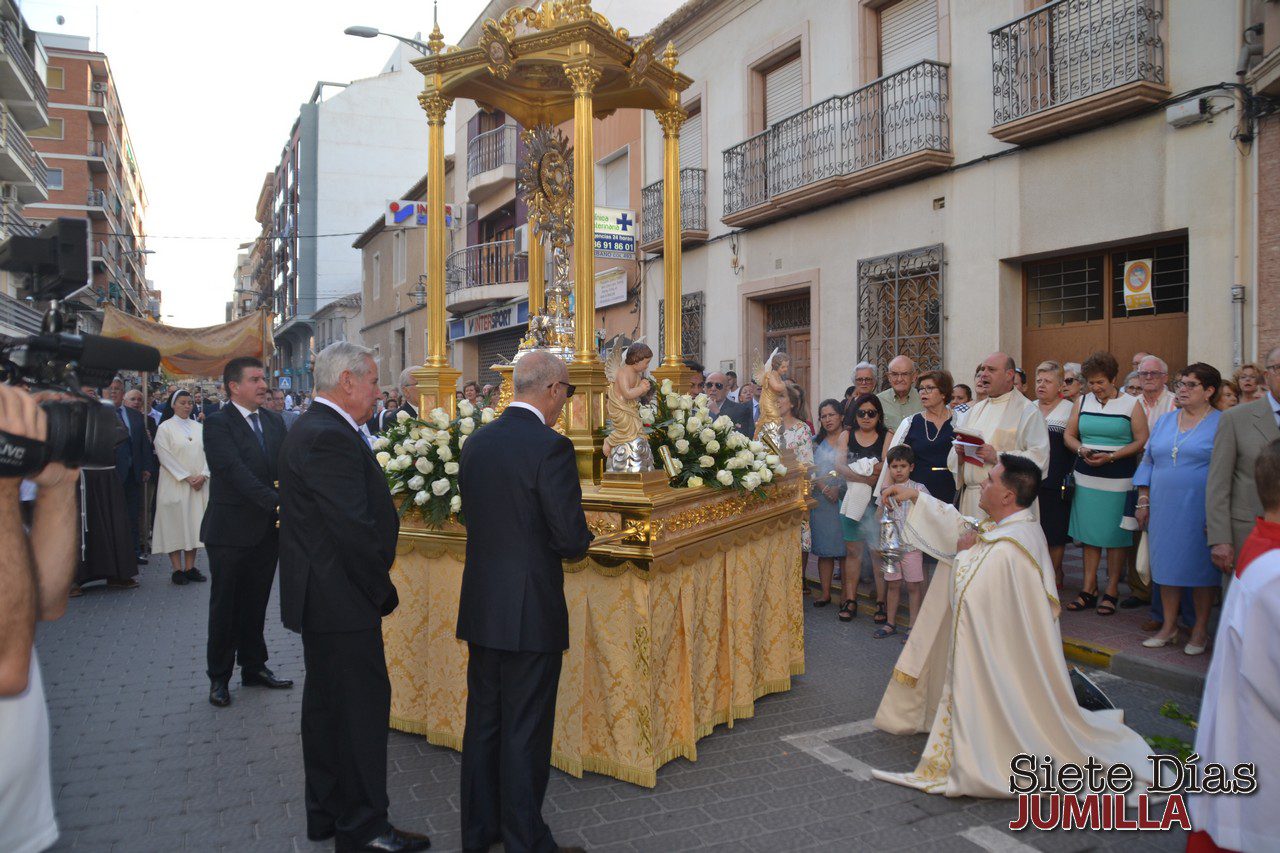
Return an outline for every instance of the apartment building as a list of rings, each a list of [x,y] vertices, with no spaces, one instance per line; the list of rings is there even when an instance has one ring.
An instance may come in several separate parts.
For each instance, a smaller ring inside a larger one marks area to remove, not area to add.
[[[89,38],[41,32],[39,36],[47,54],[46,78],[49,92],[48,125],[27,134],[47,166],[48,199],[29,204],[25,212],[37,225],[61,216],[89,218],[92,276],[89,288],[79,297],[86,310],[82,324],[89,330],[101,320],[102,306],[109,304],[136,316],[160,318],[160,301],[149,291],[146,276],[147,247],[144,225],[147,197],[108,58],[104,53],[91,50]]]
[[[314,314],[332,300],[361,291],[361,254],[352,248],[352,236],[364,230],[370,214],[420,176],[427,139],[427,125],[416,97],[422,86],[421,75],[408,63],[416,54],[409,46],[398,44],[379,75],[342,84],[319,81],[293,123],[279,161],[258,198],[258,222],[266,226],[264,204],[269,206],[270,241],[269,260],[277,353],[272,365],[273,380],[288,377],[293,390],[311,391],[310,362],[315,349]]]
[[[1256,182],[1255,203],[1248,212],[1256,229],[1256,309],[1258,346],[1256,352],[1257,358],[1265,358],[1268,348],[1280,344],[1280,3],[1253,0],[1248,10],[1246,41],[1253,56],[1247,61],[1245,81],[1256,95],[1269,100],[1258,104],[1259,111],[1265,113],[1259,119],[1251,166],[1256,165]],[[1247,290],[1244,297],[1248,304]]]
[[[44,80],[46,56],[37,36],[27,25],[18,7],[10,0],[0,1],[0,239],[33,235],[37,228],[21,213],[24,205],[48,199],[47,174],[44,163],[34,150],[27,134],[48,124],[48,96]],[[0,270],[0,334],[25,335],[39,329],[40,315],[22,297],[20,278]]]
[[[373,349],[379,366],[379,384],[385,391],[395,388],[401,371],[407,367],[425,363],[427,349],[426,274],[427,228],[416,225],[416,215],[400,226],[387,226],[384,205],[383,210],[354,242],[362,257],[361,317],[357,336],[362,345]],[[427,177],[423,174],[413,185],[389,199],[426,203]],[[447,154],[445,161],[445,204],[453,204],[455,157]],[[449,250],[460,238],[457,227],[446,230]]]
[[[252,252],[256,245],[256,241],[240,244],[233,276],[232,299],[226,303],[226,323],[257,311],[259,295],[254,285]]]
[[[850,0],[691,0],[652,32],[660,44],[672,39],[680,52],[679,70],[695,79],[682,103],[691,115],[682,133],[684,348],[717,367],[749,368],[754,353],[784,347],[811,402],[842,392],[861,358],[884,366],[895,352],[911,353],[922,367],[945,366],[964,382],[987,352],[1003,348],[1028,367],[1045,358],[1078,360],[1098,349],[1112,349],[1124,364],[1137,349],[1157,352],[1173,365],[1201,359],[1224,368],[1258,353],[1258,301],[1248,286],[1242,322],[1232,293],[1236,198],[1239,159],[1231,94],[1215,86],[1234,79],[1242,32],[1236,15],[1214,0]],[[646,245],[661,251],[661,129],[651,116],[644,120]],[[1127,263],[1149,260],[1154,308],[1128,311],[1123,298]],[[660,342],[661,264],[647,265],[645,324],[649,339]],[[1167,114],[1164,101],[1177,93],[1191,93],[1197,108]]]

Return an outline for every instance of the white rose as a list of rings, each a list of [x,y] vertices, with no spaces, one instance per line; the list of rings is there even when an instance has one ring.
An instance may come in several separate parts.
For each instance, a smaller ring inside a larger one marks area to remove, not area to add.
[[[492,422],[496,416],[495,411],[491,408],[487,407],[482,410],[480,421],[482,425]]]
[[[755,459],[755,455],[751,453],[749,449],[741,449],[735,454],[737,458],[749,463]]]
[[[677,473],[683,470],[683,462],[678,459],[673,459],[672,464]]]
[[[420,457],[415,461],[414,465],[417,471],[424,475],[431,473],[434,467],[432,462],[428,458]]]
[[[460,511],[462,503],[460,495],[453,495],[450,500],[450,512],[456,513]]]
[[[763,483],[769,483],[773,479],[773,475],[770,469],[765,468],[758,472],[758,476]]]
[[[715,419],[714,424],[715,427],[720,430],[726,430],[733,427],[733,422],[727,415],[721,415]]]
[[[426,482],[423,476],[419,475],[415,475],[409,479],[407,484],[409,489],[416,491],[422,490]]]
[[[699,434],[699,438],[704,445],[712,441],[716,438],[716,434],[711,428],[703,428]]]
[[[760,476],[754,472],[746,474],[743,478],[743,485],[749,490],[754,490],[759,487],[761,483]]]
[[[457,475],[459,471],[459,463],[451,461],[444,464],[444,470],[445,474],[451,476]]]
[[[460,416],[464,418],[471,417],[475,411],[475,406],[465,399],[458,403],[458,412]]]
[[[729,470],[736,470],[743,467],[743,462],[739,459],[735,457],[728,459],[724,467]]]
[[[399,494],[405,491],[405,487],[403,482],[397,482],[390,488],[390,494],[395,495]]]
[[[774,454],[769,454],[764,457],[764,461],[770,466],[777,465],[780,461],[778,456]]]
[[[780,477],[785,475],[788,470],[786,466],[779,464],[773,468],[774,475]]]
[[[396,458],[396,465],[398,470],[406,470],[412,465],[413,461],[411,457],[407,455],[402,455]]]
[[[691,476],[687,481],[687,486],[692,488],[701,486],[705,483],[702,478],[697,476]]]
[[[442,496],[449,492],[451,487],[450,481],[448,479],[443,478],[435,480],[431,484],[431,488],[433,493],[438,496]]]
[[[711,453],[717,453],[720,449],[720,445],[719,441],[713,439],[713,440],[707,442],[705,446],[707,451]]]
[[[764,444],[758,441],[750,441],[748,447],[754,453],[760,453],[764,452],[765,448]]]
[[[679,440],[684,438],[685,434],[685,427],[679,424],[673,424],[668,427],[668,437],[673,440]]]
[[[431,419],[438,429],[444,429],[449,425],[450,419],[447,413],[443,409],[437,408],[431,412]]]
[[[692,401],[700,408],[708,407],[709,400],[708,396],[704,393],[699,393]]]
[[[733,476],[731,472],[727,470],[721,470],[716,473],[716,480],[726,486],[731,485],[733,481]]]
[[[385,450],[381,450],[376,455],[376,459],[379,465],[383,468],[387,468],[391,458],[391,454]]]
[[[462,434],[469,434],[475,430],[475,421],[469,416],[462,419],[459,424],[459,428]]]
[[[673,386],[670,379],[663,379],[660,385],[660,390],[663,395],[669,395],[673,393]]]
[[[765,467],[764,463],[760,460],[754,460],[749,463],[750,468],[754,471],[760,471]]]
[[[463,445],[468,437],[467,435],[460,435],[458,439],[458,447],[459,451],[462,449]]]
[[[409,431],[409,438],[416,441],[421,437],[421,433],[419,429],[415,428]]]
[[[400,409],[396,416],[397,422],[403,423],[410,419],[408,412]]]
[[[384,437],[379,437],[374,441],[372,446],[375,451],[381,451],[389,446],[389,440]]]
[[[713,457],[706,455],[704,455],[699,457],[698,463],[700,467],[707,468],[712,468],[715,463]]]
[[[685,420],[685,425],[688,430],[692,432],[697,432],[703,425],[703,421],[695,415],[691,415]]]
[[[741,433],[733,432],[726,439],[726,446],[731,449],[736,450],[742,447],[745,441]]]
[[[688,452],[689,448],[689,442],[685,439],[682,438],[675,441],[674,444],[676,451],[681,454]]]
[[[674,410],[680,408],[680,398],[672,394],[667,394],[665,401],[668,408]]]
[[[397,442],[392,449],[394,454],[397,456],[403,455],[405,451],[403,444]]]
[[[429,497],[428,493],[425,491],[418,491],[413,498],[415,505],[422,506],[428,501]]]
[[[447,462],[453,459],[453,454],[448,446],[440,446],[437,451],[438,458],[442,461]]]
[[[653,408],[649,406],[641,406],[638,410],[638,414],[643,423],[649,424],[653,422],[655,417],[655,413]]]
[[[425,455],[430,449],[433,444],[425,439],[419,439],[414,446],[414,451],[421,455]]]

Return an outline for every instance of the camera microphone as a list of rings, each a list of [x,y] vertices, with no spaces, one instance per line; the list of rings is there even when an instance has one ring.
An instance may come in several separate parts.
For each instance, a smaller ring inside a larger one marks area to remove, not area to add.
[[[86,334],[81,336],[84,341],[77,360],[83,369],[94,370],[153,372],[159,367],[160,352],[154,347],[96,335]]]

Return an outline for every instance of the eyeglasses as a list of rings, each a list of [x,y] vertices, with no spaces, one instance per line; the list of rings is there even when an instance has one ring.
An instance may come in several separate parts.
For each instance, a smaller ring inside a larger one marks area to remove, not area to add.
[[[874,409],[868,409],[864,410],[859,410],[855,413],[858,418],[873,418],[878,417],[878,412]]]
[[[909,378],[913,374],[910,372],[904,372],[891,371],[887,374],[891,378]]]
[[[564,385],[566,389],[565,395],[566,399],[570,398],[575,394],[576,386],[567,382],[559,381],[547,386],[548,389],[553,388],[558,385]]]
[[[1184,381],[1174,382],[1174,390],[1183,390],[1181,389],[1192,390],[1204,387],[1201,383],[1197,382]]]
[[[918,393],[923,393],[930,392],[938,390],[936,386],[926,385],[921,385],[917,387]]]
[[[853,381],[857,384],[869,384],[874,382],[874,377],[858,377]]]
[[[1271,365],[1267,365],[1265,369],[1269,373],[1276,374],[1280,374],[1280,364],[1273,364]]]
[[[1063,383],[1066,384],[1076,384],[1079,380],[1073,377],[1064,378]]]
[[[724,383],[714,382],[705,383],[706,387],[718,389],[722,389],[725,387]]]
[[[1153,379],[1168,375],[1165,371],[1139,371],[1137,375],[1143,379]]]

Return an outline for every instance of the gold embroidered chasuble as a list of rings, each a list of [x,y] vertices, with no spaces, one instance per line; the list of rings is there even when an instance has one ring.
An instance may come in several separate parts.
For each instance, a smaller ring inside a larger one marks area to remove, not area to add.
[[[925,602],[945,595],[944,620],[914,626],[876,718],[877,727],[894,732],[920,731],[921,720],[931,719],[927,744],[916,769],[905,774],[874,770],[875,778],[947,796],[1009,797],[1010,761],[1021,752],[1053,757],[1054,761],[1084,763],[1091,755],[1107,766],[1122,763],[1132,767],[1139,791],[1152,781],[1145,739],[1124,725],[1122,711],[1090,712],[1078,706],[1063,656],[1053,571],[1043,533],[1029,511],[1024,509],[995,524],[985,524],[974,547],[955,555],[951,572],[936,576]],[[907,539],[936,555],[945,555],[963,528],[963,519],[953,506],[922,495],[907,518]],[[930,681],[940,667],[943,673],[940,683]],[[933,685],[936,701],[927,695]]]

